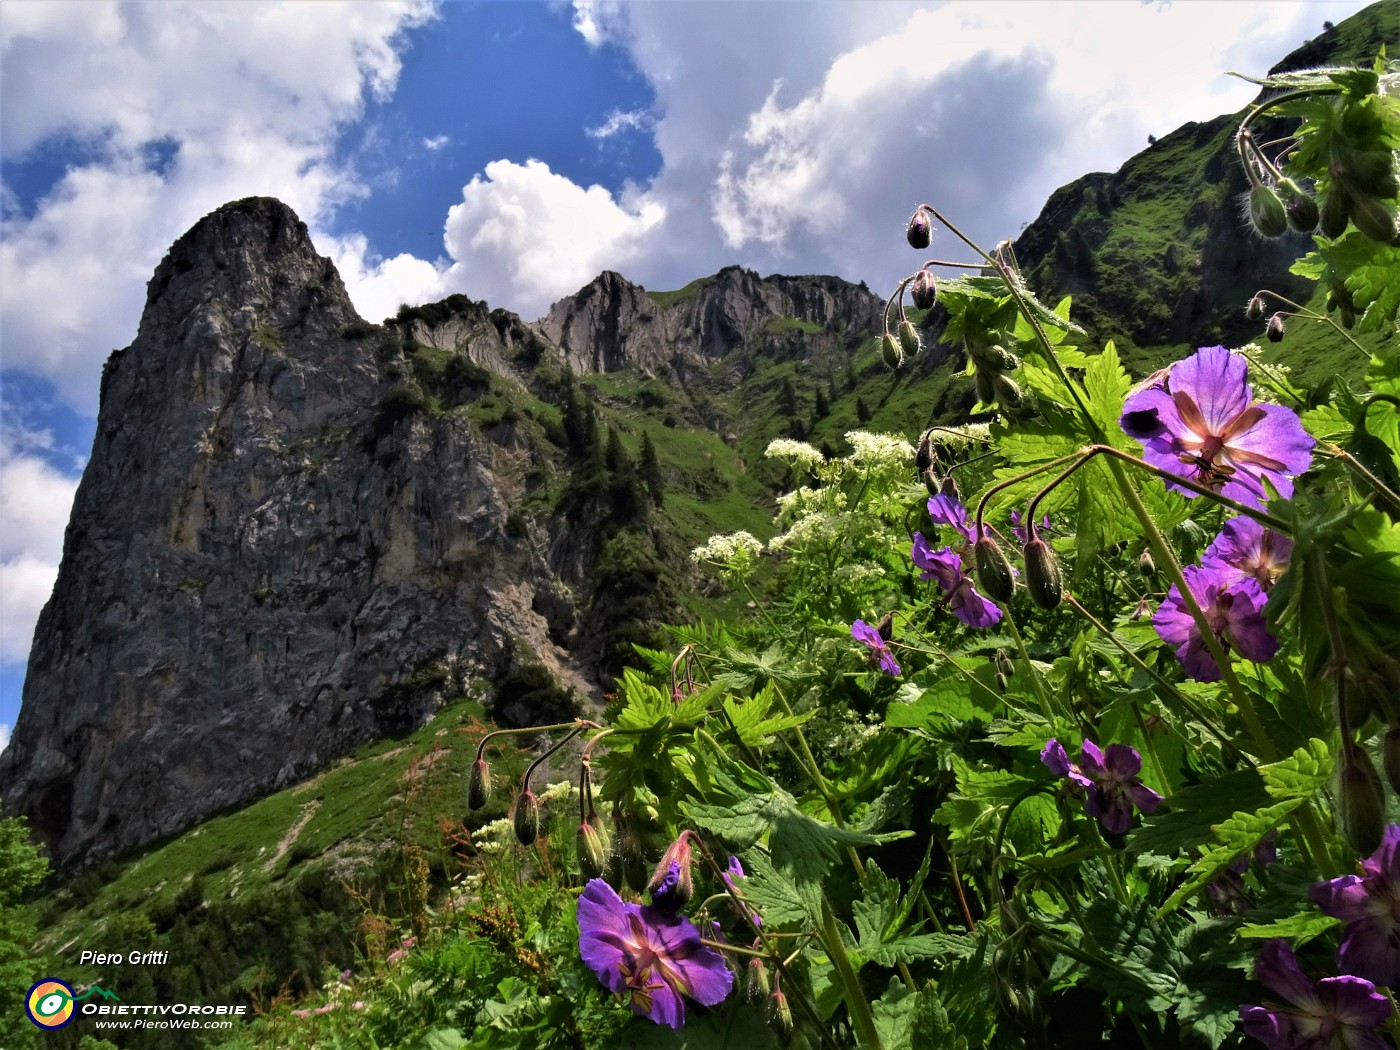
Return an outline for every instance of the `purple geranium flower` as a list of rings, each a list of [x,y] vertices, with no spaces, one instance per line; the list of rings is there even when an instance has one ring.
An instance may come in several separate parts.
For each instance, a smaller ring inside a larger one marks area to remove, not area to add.
[[[1217,568],[1223,581],[1229,583],[1248,578],[1254,578],[1265,592],[1269,591],[1277,579],[1286,569],[1293,546],[1292,540],[1246,516],[1240,516],[1228,521],[1203,554],[1202,565]]]
[[[1255,402],[1247,378],[1247,361],[1222,346],[1205,348],[1177,363],[1126,399],[1120,424],[1125,433],[1144,444],[1144,460],[1156,467],[1186,477],[1220,494],[1252,506],[1261,506],[1265,496],[1264,477],[1285,497],[1292,495],[1292,478],[1308,468],[1315,440],[1306,433],[1294,412],[1283,406]],[[1191,498],[1198,494],[1181,486],[1169,484]]]
[[[1266,662],[1277,652],[1279,642],[1267,629],[1263,613],[1266,597],[1255,578],[1230,578],[1236,574],[1215,566],[1193,566],[1183,568],[1183,574],[1214,635],[1228,648],[1255,662]],[[1151,621],[1160,638],[1176,647],[1177,654],[1188,676],[1202,682],[1218,681],[1222,675],[1178,589],[1173,586]]]
[[[1362,862],[1363,876],[1351,875],[1313,885],[1309,894],[1326,914],[1348,922],[1338,954],[1339,967],[1344,972],[1386,987],[1400,985],[1400,825],[1387,826],[1380,848]]]
[[[871,650],[871,661],[878,660],[879,669],[898,677],[901,673],[901,669],[889,648],[887,642],[876,627],[866,624],[862,619],[856,619],[852,625],[851,632],[853,638],[867,645]]]
[[[1276,832],[1272,830],[1258,842],[1250,853],[1242,854],[1223,872],[1204,887],[1213,905],[1213,912],[1218,915],[1231,915],[1249,910],[1252,904],[1245,890],[1244,876],[1249,869],[1252,860],[1256,866],[1263,868],[1277,862]]]
[[[941,493],[930,498],[928,502],[928,512],[934,523],[951,527],[957,530],[968,543],[975,541],[967,521],[967,510],[960,500],[954,497]]]
[[[1139,753],[1127,745],[1111,744],[1103,751],[1093,742],[1086,739],[1081,747],[1081,763],[1072,764],[1064,747],[1056,738],[1050,738],[1041,754],[1041,762],[1055,775],[1065,777],[1077,788],[1086,791],[1085,812],[1098,820],[1109,834],[1124,834],[1131,826],[1133,806],[1148,814],[1154,812],[1163,799],[1160,795],[1143,785],[1138,777],[1142,764]]]
[[[921,579],[935,581],[943,592],[949,596],[948,606],[953,615],[966,625],[979,628],[992,626],[1001,620],[1002,612],[999,608],[976,590],[972,577],[964,572],[962,557],[949,546],[936,551],[930,550],[922,534],[915,532],[911,556],[915,566],[921,570]]]
[[[1242,1005],[1239,1013],[1245,1032],[1273,1050],[1384,1050],[1389,1045],[1376,1030],[1391,1014],[1390,1002],[1367,980],[1351,976],[1328,977],[1314,982],[1302,971],[1291,948],[1281,938],[1265,941],[1255,967],[1255,979],[1290,1005],[1271,1003],[1261,1006]]]
[[[685,916],[668,915],[656,908],[627,903],[602,879],[590,880],[577,903],[581,958],[612,993],[629,996],[632,1009],[656,1022],[678,1029],[684,1024],[686,996],[708,1006],[721,1002],[730,992],[734,978],[720,954],[703,943],[696,927]]]

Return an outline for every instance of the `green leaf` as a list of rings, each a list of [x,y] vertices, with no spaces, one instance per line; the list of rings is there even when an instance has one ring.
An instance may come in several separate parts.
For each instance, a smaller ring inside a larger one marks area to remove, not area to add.
[[[752,794],[729,807],[683,801],[680,808],[698,827],[717,834],[736,850],[748,848],[768,832],[770,852],[776,863],[804,889],[814,887],[825,875],[827,866],[838,857],[837,845],[862,846],[892,841],[913,835],[910,831],[870,834],[841,829],[800,811],[793,796],[775,786],[768,794]]]
[[[815,713],[815,709],[799,714],[790,715],[784,712],[768,717],[775,697],[771,683],[755,695],[741,702],[729,696],[724,699],[722,708],[742,742],[751,747],[764,745],[776,734],[803,724]]]
[[[1330,747],[1323,741],[1313,737],[1304,747],[1298,749],[1288,758],[1260,767],[1259,771],[1264,781],[1266,790],[1272,798],[1287,800],[1306,800],[1327,784],[1333,772],[1334,760]]]
[[[810,894],[804,894],[791,879],[778,870],[764,852],[755,849],[744,856],[749,878],[741,886],[744,896],[762,916],[766,927],[778,927],[814,923],[820,920],[815,911],[816,900]]]
[[[1102,353],[1090,357],[1084,375],[1083,385],[1091,415],[1108,433],[1119,430],[1117,421],[1122,414],[1124,400],[1132,385],[1132,381],[1122,366],[1114,343],[1110,339]]]
[[[1310,911],[1266,924],[1258,924],[1246,923],[1239,928],[1238,936],[1249,938],[1269,938],[1280,937],[1301,943],[1321,935],[1340,925],[1340,920],[1317,911]]]
[[[1290,798],[1255,812],[1237,812],[1213,828],[1214,843],[1187,870],[1188,877],[1158,911],[1159,917],[1170,913],[1216,878],[1240,856],[1252,850],[1259,841],[1283,823],[1284,819],[1305,800],[1301,798]]]
[[[1263,779],[1253,769],[1240,769],[1175,792],[1156,813],[1144,819],[1143,824],[1129,835],[1126,848],[1133,853],[1152,853],[1167,856],[1208,843],[1212,838],[1212,827],[1226,819],[1238,809],[1255,809],[1266,804],[1269,798]]]

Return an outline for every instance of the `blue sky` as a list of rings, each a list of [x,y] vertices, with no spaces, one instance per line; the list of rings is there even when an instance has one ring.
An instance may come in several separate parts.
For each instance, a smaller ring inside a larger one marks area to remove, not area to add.
[[[606,267],[654,289],[673,288],[734,262],[768,273],[833,273],[888,290],[910,264],[900,246],[903,223],[916,203],[929,199],[987,245],[1017,233],[1058,186],[1088,171],[1114,169],[1156,134],[1245,105],[1254,91],[1224,71],[1261,72],[1308,37],[1366,5],[1359,2],[999,2],[669,2],[331,3],[45,1],[0,4],[0,747],[14,724],[33,625],[56,577],[67,514],[93,435],[102,360],[134,337],[149,275],[175,237],[220,203],[255,193],[281,197],[307,221],[319,250],[334,259],[362,316],[378,321],[398,306],[461,292],[534,318]]]

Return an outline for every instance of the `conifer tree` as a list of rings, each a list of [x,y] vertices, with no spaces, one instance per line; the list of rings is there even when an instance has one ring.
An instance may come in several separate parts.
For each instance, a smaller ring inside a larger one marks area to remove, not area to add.
[[[640,454],[640,474],[653,504],[658,507],[663,505],[663,483],[658,455],[649,433],[644,431]]]

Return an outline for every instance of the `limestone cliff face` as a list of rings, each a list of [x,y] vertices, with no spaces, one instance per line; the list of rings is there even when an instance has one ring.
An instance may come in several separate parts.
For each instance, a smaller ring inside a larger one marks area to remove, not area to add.
[[[510,650],[527,650],[564,680],[579,681],[563,643],[574,628],[570,590],[548,568],[546,538],[531,524],[509,520],[537,457],[522,429],[506,421],[484,428],[462,413],[423,412],[402,384],[407,367],[402,337],[358,320],[332,263],[316,254],[298,217],[277,201],[249,198],[207,216],[176,243],[154,274],[137,338],[106,365],[95,445],[75,502],[55,592],[39,620],[18,723],[0,762],[0,793],[9,811],[25,813],[61,862],[82,862],[137,846],[301,778],[364,740],[422,721],[440,689],[499,672]],[[522,341],[539,339],[511,316],[486,315],[484,308],[435,327],[434,337],[450,354],[507,371]]]
[[[557,302],[537,324],[538,331],[561,348],[575,372],[606,372],[630,366],[649,374],[682,379],[688,371],[734,353],[781,352],[785,334],[801,332],[803,352],[822,352],[819,336],[855,332],[866,335],[879,327],[883,301],[866,288],[835,277],[759,277],[755,272],[732,265],[679,291],[653,295],[609,270],[573,295]]]

